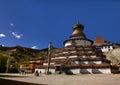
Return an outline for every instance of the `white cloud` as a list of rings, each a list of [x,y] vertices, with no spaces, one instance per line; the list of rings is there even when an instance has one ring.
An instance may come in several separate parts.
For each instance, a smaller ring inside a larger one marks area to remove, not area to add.
[[[17,34],[16,32],[12,32],[12,34],[15,38],[19,39],[24,35],[22,34]]]
[[[6,37],[6,35],[4,34],[0,34],[0,38]]]
[[[30,48],[34,49],[38,49],[37,46],[33,46]]]
[[[2,45],[3,48],[5,45]]]
[[[11,25],[13,28],[14,24],[15,23],[10,23],[10,27]]]

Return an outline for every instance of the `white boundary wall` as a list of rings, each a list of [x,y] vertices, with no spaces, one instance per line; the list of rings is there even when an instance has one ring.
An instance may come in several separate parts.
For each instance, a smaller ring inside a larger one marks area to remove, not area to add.
[[[35,70],[34,74],[37,70],[39,74],[41,70],[42,75],[44,72],[45,74],[45,69],[43,69],[35,68]]]
[[[96,69],[89,68],[85,69],[74,68],[76,69],[70,69],[70,71],[74,74],[88,74],[86,73],[91,74],[95,74],[93,73],[98,74],[111,74],[111,72],[110,68],[106,68]]]
[[[74,74],[80,74],[80,69],[79,68],[77,69],[70,69],[70,71]]]
[[[39,74],[40,72],[40,70],[42,74],[45,74],[46,73],[46,69],[40,68],[36,68],[34,74],[37,70]],[[50,68],[49,71],[49,72],[54,73],[55,73],[55,69]]]
[[[103,68],[99,69],[94,69],[92,70],[94,74],[95,73],[101,73],[106,74],[110,74],[111,72],[110,68]]]
[[[92,69],[90,68],[86,68],[88,69],[80,69],[80,73],[88,73],[92,74]]]

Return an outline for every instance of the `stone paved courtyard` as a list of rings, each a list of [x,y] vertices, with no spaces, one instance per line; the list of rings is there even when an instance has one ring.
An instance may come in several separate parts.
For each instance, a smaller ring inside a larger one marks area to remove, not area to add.
[[[88,74],[72,75],[41,75],[37,77],[33,75],[35,74],[29,74],[22,76],[24,75],[15,74],[3,74],[6,75],[6,77],[4,76],[3,78],[2,76],[0,78],[5,79],[20,81],[25,82],[32,83],[41,84],[56,85],[120,85],[120,74]],[[7,76],[9,75],[10,75],[15,77],[8,77]],[[16,78],[15,75],[16,76],[17,76]],[[1,85],[1,82],[0,84]],[[3,75],[2,73],[1,76],[2,74]]]

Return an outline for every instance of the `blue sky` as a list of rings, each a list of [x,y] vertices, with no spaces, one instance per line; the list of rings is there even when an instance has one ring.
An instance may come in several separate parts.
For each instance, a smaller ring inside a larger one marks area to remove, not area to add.
[[[18,45],[26,47],[31,47],[35,46],[39,49],[41,49],[47,47],[50,40],[52,40],[55,47],[63,47],[63,41],[67,39],[68,39],[72,32],[72,26],[78,22],[82,23],[85,27],[84,31],[88,39],[95,40],[96,36],[101,36],[106,40],[110,41],[114,43],[120,43],[120,32],[119,34],[120,28],[120,1],[118,0],[0,0],[0,44],[7,46],[14,46]]]

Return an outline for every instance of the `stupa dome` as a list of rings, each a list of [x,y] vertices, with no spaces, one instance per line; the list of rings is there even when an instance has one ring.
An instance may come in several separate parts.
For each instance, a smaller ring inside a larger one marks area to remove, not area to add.
[[[65,41],[64,42],[65,47],[68,46],[72,45],[75,44],[73,45],[86,46],[91,46],[93,42],[90,40],[86,38],[86,36],[83,31],[84,30],[84,26],[78,22],[78,23],[73,26],[73,32],[69,39],[68,39]]]

